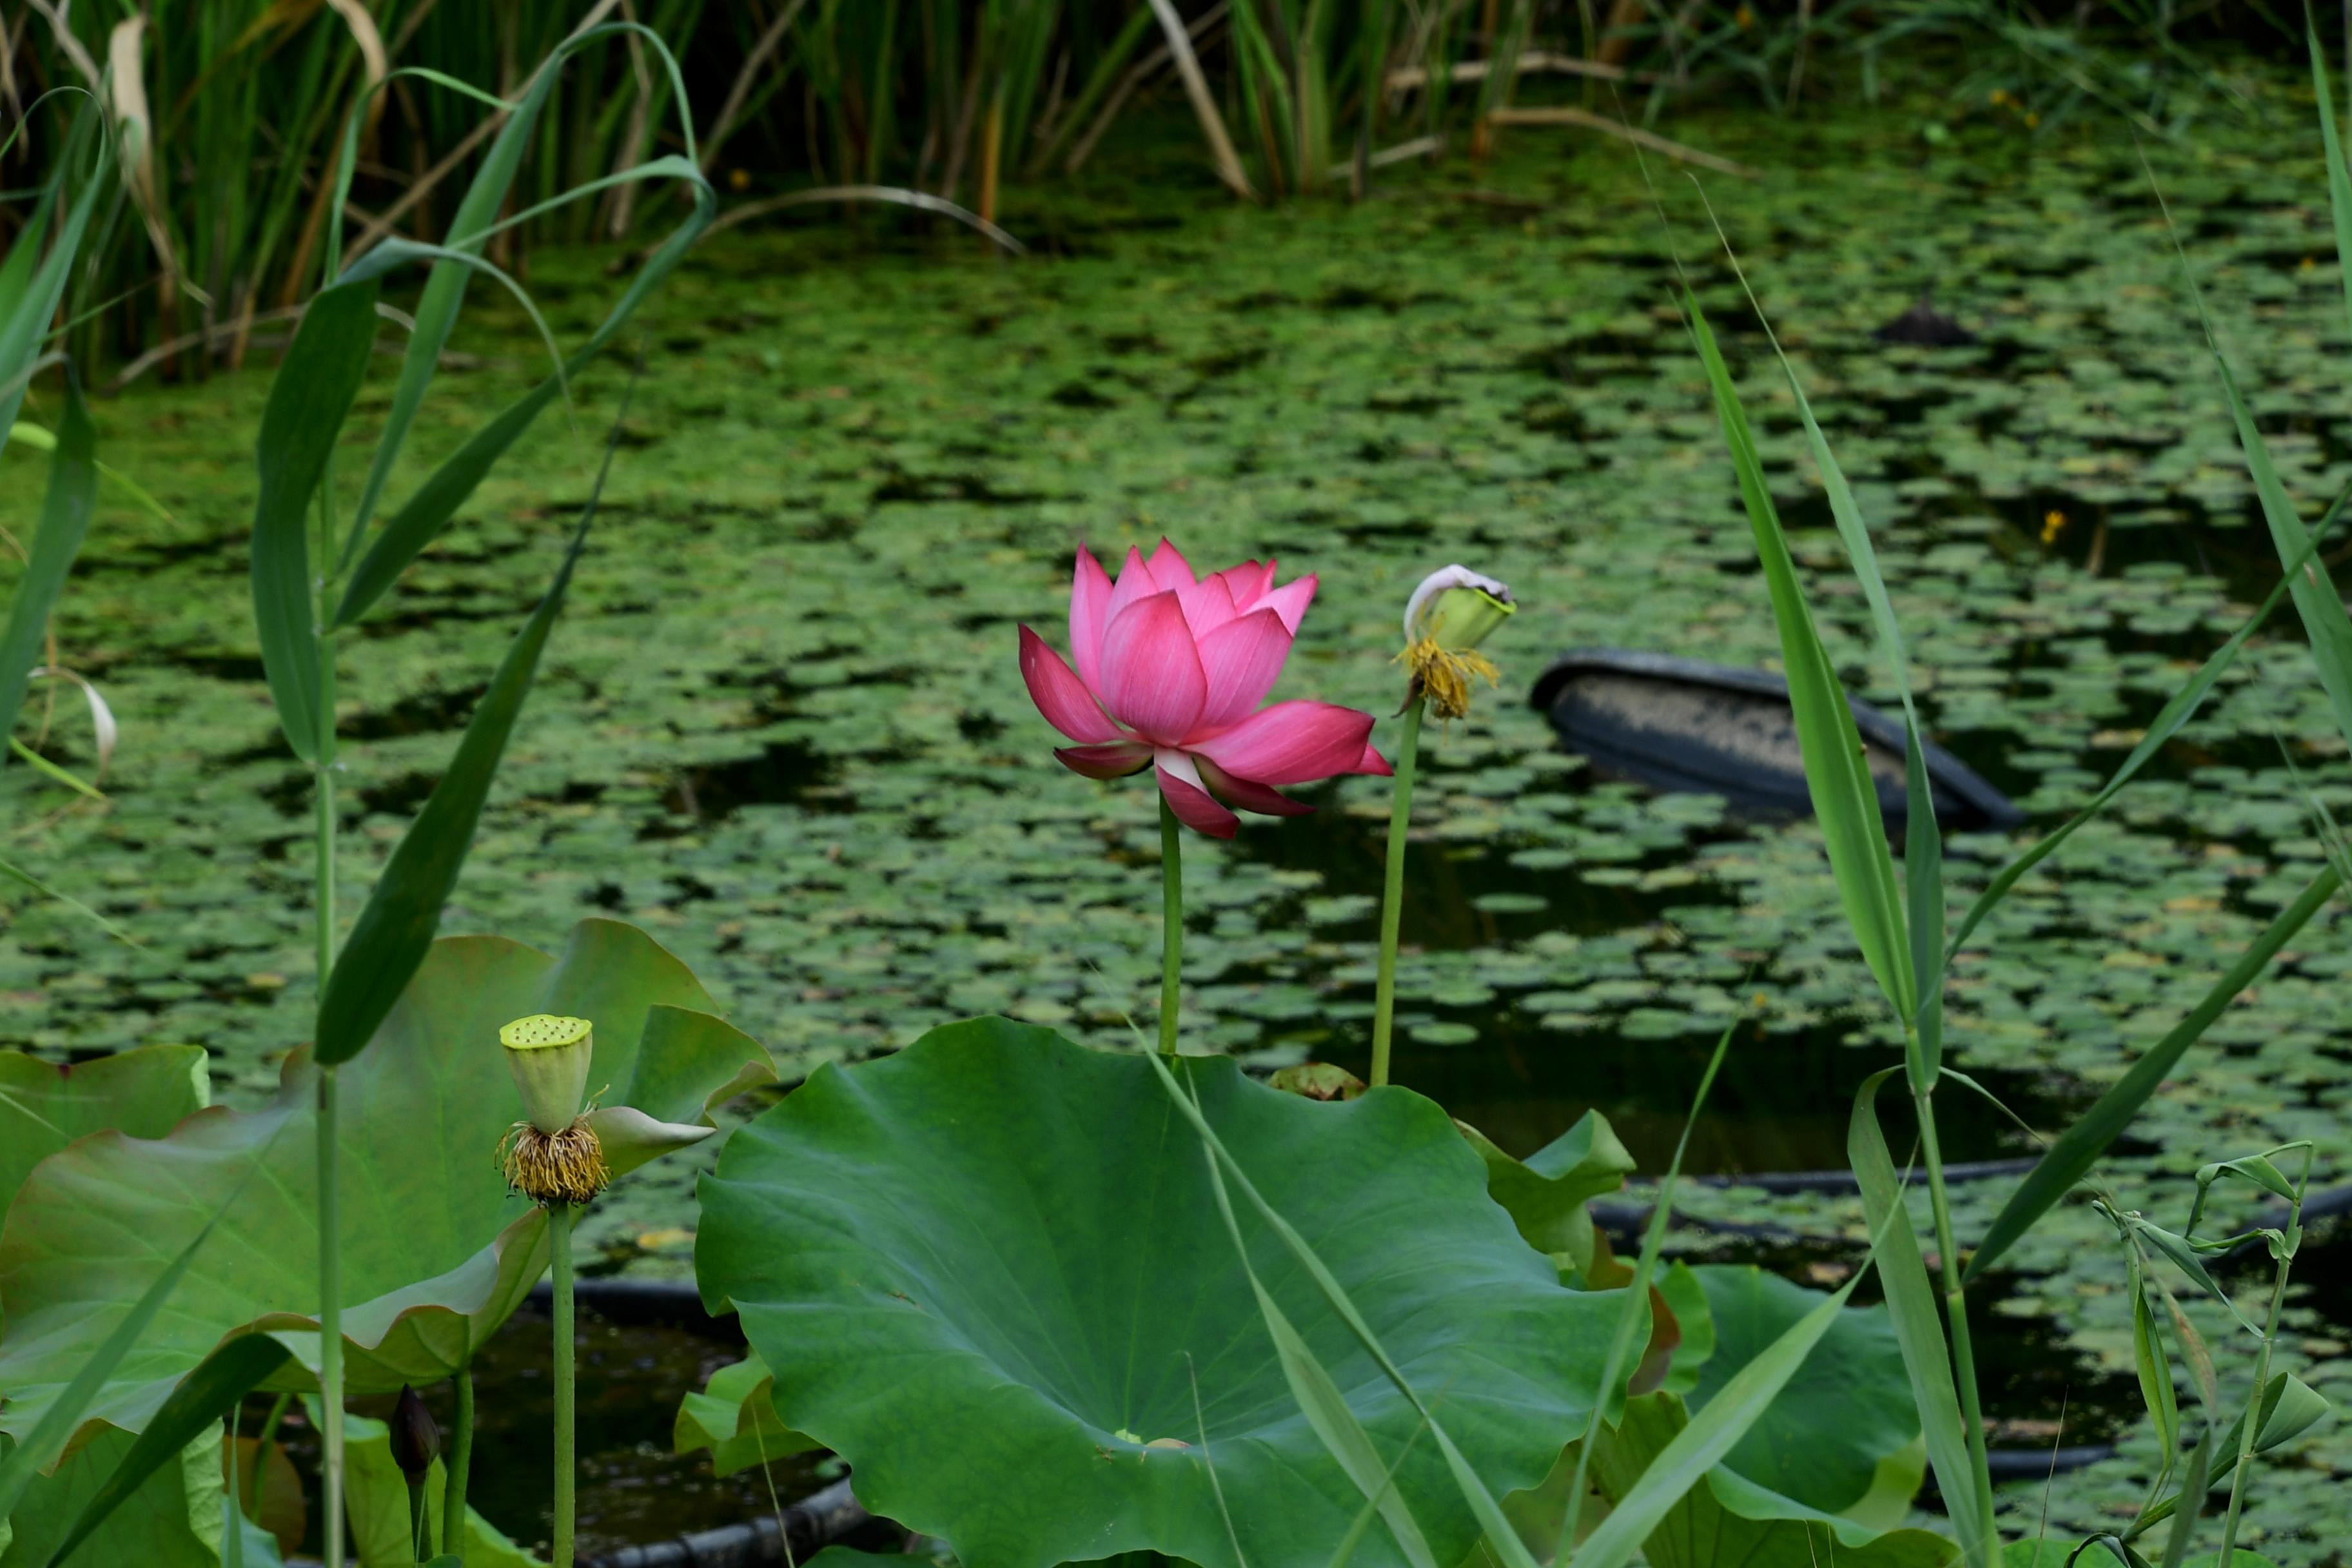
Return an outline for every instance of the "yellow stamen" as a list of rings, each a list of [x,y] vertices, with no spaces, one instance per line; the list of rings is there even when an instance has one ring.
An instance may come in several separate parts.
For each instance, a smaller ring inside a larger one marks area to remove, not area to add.
[[[542,1205],[584,1205],[597,1196],[612,1180],[596,1133],[583,1115],[556,1133],[542,1133],[528,1121],[516,1121],[500,1141],[499,1153],[503,1173],[510,1188]]]
[[[1497,684],[1500,673],[1492,661],[1475,650],[1453,650],[1443,647],[1432,637],[1423,637],[1401,653],[1395,661],[1404,663],[1412,673],[1414,689],[1426,698],[1430,712],[1442,721],[1463,717],[1469,711],[1473,676],[1483,679],[1491,686]]]

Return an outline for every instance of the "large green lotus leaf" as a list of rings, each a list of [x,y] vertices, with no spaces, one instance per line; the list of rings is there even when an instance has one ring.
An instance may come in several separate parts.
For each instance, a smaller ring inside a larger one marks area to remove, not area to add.
[[[950,1542],[974,1568],[1029,1568],[1150,1549],[1215,1568],[1265,1568],[1328,1563],[1365,1505],[1298,1409],[1214,1195],[1201,1144],[1146,1058],[1087,1051],[1045,1030],[991,1018],[936,1029],[899,1054],[851,1068],[823,1067],[791,1098],[736,1133],[702,1190],[698,1277],[712,1310],[735,1310],[772,1375],[778,1416],[849,1459],[867,1507]],[[1325,1104],[1251,1083],[1228,1058],[1185,1058],[1175,1070],[1250,1179],[1313,1248],[1486,1483],[1498,1495],[1538,1481],[1589,1413],[1620,1298],[1568,1290],[1486,1194],[1483,1163],[1436,1105],[1398,1088]],[[1478,1536],[1475,1522],[1420,1419],[1253,1207],[1234,1205],[1253,1266],[1371,1436],[1439,1562],[1457,1562]],[[1350,1561],[1366,1566],[1403,1561],[1386,1530],[1375,1525]]]
[[[158,1139],[208,1104],[207,1052],[197,1046],[158,1046],[134,1049],[75,1065],[56,1064],[16,1051],[0,1051],[0,1211],[4,1211],[35,1165],[77,1138],[114,1128],[139,1138]]]
[[[711,1373],[702,1391],[690,1391],[683,1396],[674,1423],[673,1449],[680,1454],[709,1450],[716,1475],[722,1478],[819,1447],[813,1439],[784,1426],[775,1411],[772,1397],[773,1379],[756,1352]]]
[[[412,1546],[413,1505],[405,1477],[392,1456],[388,1424],[355,1415],[346,1415],[347,1461],[344,1489],[351,1543],[360,1568],[412,1568],[419,1560]],[[542,1564],[468,1507],[462,1559],[465,1568],[545,1568]],[[423,1486],[425,1543],[430,1556],[442,1538],[443,1500],[447,1474],[440,1458],[430,1463]],[[305,1398],[315,1426],[319,1415],[317,1401]]]
[[[1568,1131],[1524,1161],[1510,1156],[1465,1122],[1457,1124],[1486,1164],[1490,1194],[1510,1215],[1527,1242],[1580,1277],[1591,1275],[1598,1250],[1595,1227],[1586,1205],[1593,1198],[1620,1190],[1637,1164],[1603,1116],[1589,1110]]]
[[[635,1145],[607,1138],[610,1163],[622,1171],[659,1146],[707,1134],[709,1106],[773,1073],[765,1049],[709,1012],[712,1002],[682,963],[634,927],[601,919],[581,921],[559,958],[499,937],[440,939],[366,1051],[340,1069],[347,1387],[358,1394],[446,1378],[518,1305],[547,1260],[543,1217],[503,1185],[494,1149],[520,1109],[495,1034],[504,1021],[541,1010],[589,1017],[596,1024],[593,1084],[606,1089],[600,1129],[630,1120],[653,1134]],[[164,1313],[102,1392],[80,1436],[102,1422],[137,1430],[174,1384],[225,1337],[250,1324],[278,1334],[295,1352],[280,1377],[288,1387],[316,1386],[315,1067],[297,1052],[274,1106],[258,1113],[208,1110],[156,1142],[102,1132],[50,1157],[28,1179],[1,1233],[0,1428],[23,1432],[214,1210],[228,1205]],[[238,1187],[257,1156],[261,1172]]]
[[[1751,1517],[1837,1514],[1882,1530],[1903,1520],[1925,1474],[1920,1425],[1891,1323],[1882,1307],[1844,1310],[1788,1386],[1717,1468],[1717,1493]],[[1688,1396],[1691,1408],[1701,1408],[1738,1370],[1824,1299],[1822,1294],[1751,1266],[1704,1266],[1692,1269],[1706,1294],[1716,1342]]]
[[[1876,1531],[1847,1520],[1781,1510],[1766,1518],[1748,1517],[1739,1490],[1723,1484],[1729,1472],[1720,1465],[1684,1498],[1643,1543],[1643,1556],[1652,1568],[1816,1568],[1832,1562],[1844,1568],[1949,1568],[1962,1560],[1958,1543],[1930,1532],[1914,1530]],[[1601,1493],[1612,1500],[1624,1496],[1688,1421],[1685,1406],[1678,1394],[1661,1393],[1628,1401],[1620,1425],[1604,1432],[1594,1455],[1591,1476]],[[1808,1366],[1832,1353],[1826,1340],[1808,1359]]]
[[[149,1568],[218,1568],[224,1505],[221,1431],[216,1427],[184,1449],[179,1464],[163,1463],[82,1542],[70,1561],[78,1564],[138,1565]],[[36,1477],[0,1531],[0,1568],[40,1568],[71,1531],[83,1511],[130,1450],[134,1439],[131,1434],[110,1430],[85,1446],[50,1475]]]

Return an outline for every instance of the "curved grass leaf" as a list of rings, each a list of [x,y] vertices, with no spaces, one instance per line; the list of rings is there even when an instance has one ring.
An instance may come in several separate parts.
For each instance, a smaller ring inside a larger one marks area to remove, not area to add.
[[[182,1450],[208,1428],[218,1424],[237,1401],[272,1374],[290,1357],[287,1347],[268,1333],[246,1332],[226,1341],[184,1380],[158,1411],[79,1515],[64,1542],[47,1558],[47,1568],[58,1568],[92,1533],[158,1469],[179,1459]]]
[[[1782,531],[1743,405],[1696,294],[1685,285],[1684,301],[1736,469],[1772,603],[1808,784],[1845,913],[1874,977],[1899,1016],[1909,1020],[1916,1013],[1916,992],[1905,916],[1874,782],[1869,777],[1853,714],[1819,637]]]
[[[85,233],[102,194],[108,189],[113,160],[99,155],[45,254],[38,249],[50,216],[62,207],[68,174],[80,165],[101,132],[102,113],[93,98],[75,117],[64,148],[37,204],[37,216],[20,232],[5,263],[0,265],[0,430],[14,426],[31,372],[37,368],[39,350],[64,294]]]
[[[1240,1265],[1257,1304],[1294,1401],[1334,1461],[1363,1494],[1367,1510],[1377,1514],[1412,1568],[1436,1568],[1434,1556],[1403,1495],[1394,1487],[1396,1467],[1384,1460],[1332,1375],[1264,1285],[1249,1256],[1217,1158],[1204,1149],[1213,1192]],[[1367,1524],[1361,1512],[1335,1554],[1335,1564],[1351,1557]]]
[[[1260,1216],[1396,1389],[1419,1414],[1435,1441],[1463,1498],[1506,1568],[1535,1568],[1533,1559],[1483,1479],[1475,1472],[1433,1412],[1377,1339],[1368,1322],[1334,1274],[1294,1226],[1277,1212],[1243,1170],[1192,1098],[1181,1092],[1172,1074],[1156,1053],[1145,1052],[1143,1056],[1202,1142],[1211,1160],[1232,1176]]]
[[[1990,1477],[1978,1467],[1959,1403],[1940,1307],[1903,1197],[1902,1186],[1876,1117],[1874,1101],[1881,1086],[1898,1069],[1889,1068],[1870,1076],[1857,1090],[1849,1132],[1849,1156],[1876,1242],[1875,1251],[1890,1316],[1919,1410],[1929,1462],[1969,1563],[1985,1565],[2000,1549],[1991,1521]]]
[[[167,523],[174,521],[173,514],[150,493],[125,475],[102,462],[94,465],[100,478],[123,491],[129,500],[153,517]],[[19,420],[0,433],[0,444],[13,442],[38,451],[54,452],[58,443],[54,434],[38,426]]]
[[[40,663],[39,650],[47,621],[87,532],[96,497],[95,434],[78,382],[68,372],[64,415],[49,465],[48,483],[28,554],[28,563],[11,604],[5,629],[0,629],[0,735],[12,731],[34,668]]]
[[[2078,829],[2095,816],[2159,750],[2186,726],[2245,645],[2275,608],[2352,504],[2352,485],[2336,497],[2259,608],[2158,710],[2137,742],[2091,801],[2063,824],[2004,866],[1972,902],[1946,947],[1946,961],[1962,948],[1977,927],[2023,875],[2052,854]]]
[[[678,103],[686,103],[682,77],[667,46],[655,33],[633,22],[592,28],[568,37],[543,60],[491,143],[446,232],[456,237],[448,250],[478,254],[492,231],[565,60],[585,45],[613,33],[628,32],[646,37],[665,62]],[[414,314],[415,322],[393,401],[352,522],[352,538],[361,537],[373,517],[394,463],[397,460],[459,311],[471,270],[467,264],[446,256],[436,262]],[[684,115],[688,164],[693,165],[695,149],[690,112]]]
[[[1706,1484],[1707,1472],[1724,1458],[1762,1415],[1803,1364],[1867,1271],[1865,1268],[1786,1331],[1718,1389],[1701,1412],[1675,1435],[1573,1556],[1576,1568],[1619,1568],[1631,1561],[1649,1535],[1694,1488]]]
[[[485,424],[425,480],[383,527],[350,577],[331,623],[338,628],[354,624],[439,533],[499,459],[559,394],[611,342],[641,302],[666,278],[716,216],[716,195],[697,172],[694,211],[651,256],[588,342],[564,363],[559,374],[550,376]],[[362,534],[355,525],[351,541],[355,545]]]
[[[323,1066],[347,1061],[363,1048],[396,1002],[435,938],[441,912],[467,856],[481,810],[590,530],[627,410],[625,395],[593,485],[553,582],[514,642],[472,715],[449,766],[391,857],[355,925],[320,1000],[315,1054]]]
[[[2206,993],[2196,1007],[2055,1140],[1993,1220],[1967,1268],[1965,1278],[1973,1280],[1992,1266],[2050,1208],[2080,1180],[2170,1073],[2183,1055],[2294,935],[2326,904],[2342,884],[2338,871],[2326,867]]]
[[[61,904],[88,919],[118,941],[133,947],[143,945],[135,936],[85,904],[53,887],[17,864],[0,856],[0,874],[25,886],[37,895]]]
[[[1651,1328],[1651,1285],[1671,1215],[1674,1194],[1693,1130],[1707,1099],[1741,1019],[1735,1017],[1724,1029],[1700,1079],[1667,1170],[1662,1177],[1629,1286],[1615,1323],[1591,1416],[1583,1434],[1566,1502],[1554,1562],[1569,1562],[1585,1496],[1585,1479],[1597,1447],[1603,1420],[1617,1403],[1622,1383],[1633,1363],[1635,1341]]]
[[[2282,564],[2306,554],[2311,538],[2279,478],[2231,365],[2221,347],[2215,327],[2159,190],[2157,197],[2179,259],[2183,277],[2218,372],[2261,510]],[[2352,618],[2322,563],[2307,561],[2302,568],[2286,574],[2291,592],[2307,633],[2323,689],[2326,693],[2341,733],[2352,743]],[[2339,238],[2350,219],[2338,209]]]
[[[259,487],[252,546],[251,575],[260,652],[280,721],[294,752],[304,761],[316,762],[331,717],[326,709],[306,516],[363,377],[374,339],[377,286],[371,280],[338,286],[318,294],[306,310],[271,387],[257,440]]]
[[[0,1521],[11,1514],[37,1473],[54,1466],[90,1407],[106,1390],[113,1373],[138,1345],[189,1269],[226,1211],[236,1202],[277,1142],[282,1122],[236,1178],[226,1198],[150,1283],[104,1340],[79,1361],[72,1376],[47,1404],[31,1427],[0,1460]]]

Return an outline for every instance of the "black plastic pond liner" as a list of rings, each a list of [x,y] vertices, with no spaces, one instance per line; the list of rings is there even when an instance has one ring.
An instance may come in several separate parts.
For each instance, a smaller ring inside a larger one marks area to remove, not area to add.
[[[1783,676],[1655,653],[1599,647],[1567,652],[1544,670],[1530,689],[1530,705],[1547,715],[1564,745],[1602,769],[1664,791],[1720,795],[1739,810],[1802,816],[1812,811]],[[1938,824],[1948,831],[2005,829],[2022,825],[2025,815],[1997,789],[1938,745],[1925,742],[1924,756]],[[1907,816],[1904,730],[1899,721],[1849,695],[1886,827],[1899,834]]]
[[[803,1562],[825,1546],[838,1543],[859,1544],[872,1551],[904,1541],[904,1530],[868,1513],[856,1500],[846,1478],[802,1500],[782,1507],[780,1519],[772,1515],[651,1544],[636,1545],[579,1560],[578,1568],[747,1568],[751,1565]]]

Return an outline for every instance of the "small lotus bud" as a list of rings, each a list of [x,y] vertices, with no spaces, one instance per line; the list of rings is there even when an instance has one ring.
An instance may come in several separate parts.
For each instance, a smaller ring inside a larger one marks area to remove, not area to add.
[[[1403,621],[1408,646],[1399,658],[1412,671],[1413,697],[1425,699],[1428,709],[1443,721],[1461,717],[1468,712],[1472,677],[1484,678],[1491,686],[1499,679],[1496,666],[1475,648],[1517,608],[1507,584],[1452,563],[1423,579],[1409,600]]]
[[[1443,651],[1456,652],[1475,649],[1516,610],[1511,593],[1506,584],[1458,564],[1449,564],[1423,579],[1409,600],[1403,620],[1408,645],[1431,640]]]
[[[586,1019],[537,1014],[512,1022],[500,1028],[499,1038],[523,1104],[526,1118],[541,1133],[552,1135],[569,1127],[583,1110],[593,1055],[592,1024]]]
[[[437,1456],[441,1442],[440,1429],[425,1404],[411,1386],[404,1385],[389,1426],[391,1454],[396,1465],[412,1482],[422,1481]]]

